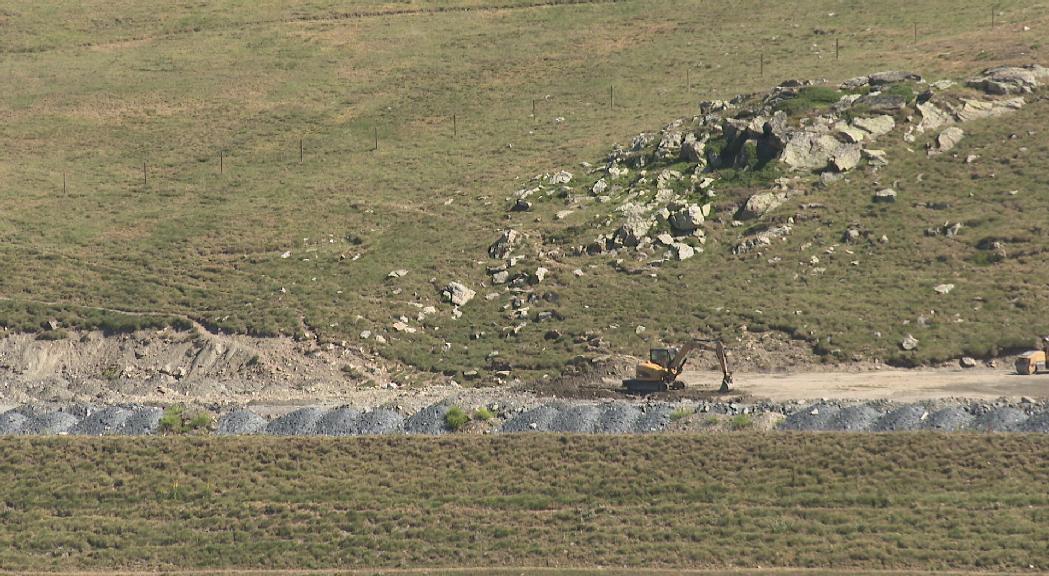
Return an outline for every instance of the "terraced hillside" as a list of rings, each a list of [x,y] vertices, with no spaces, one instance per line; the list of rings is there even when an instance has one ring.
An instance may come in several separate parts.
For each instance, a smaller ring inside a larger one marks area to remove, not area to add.
[[[557,219],[570,203],[545,202],[514,213],[515,196],[536,174],[583,173],[580,162],[602,163],[612,145],[700,113],[698,103],[768,90],[785,79],[841,81],[880,70],[914,70],[929,80],[969,78],[990,65],[1049,62],[1043,40],[1049,19],[1044,1],[1017,0],[992,11],[982,2],[809,2],[803,11],[784,3],[463,1],[444,3],[361,1],[349,8],[328,2],[174,3],[161,11],[134,1],[0,3],[0,144],[0,324],[58,339],[84,327],[117,330],[195,320],[215,331],[288,336],[381,355],[393,363],[480,382],[555,373],[576,356],[639,351],[650,340],[703,332],[809,352],[837,361],[880,359],[913,364],[970,355],[984,357],[1023,346],[1049,326],[1038,310],[1047,297],[1043,214],[1049,159],[1043,125],[1049,105],[1039,94],[1010,116],[974,121],[954,153],[931,158],[896,136],[885,147],[892,161],[876,173],[862,168],[830,188],[810,189],[768,216],[796,222],[790,239],[755,257],[732,250],[748,227],[733,227],[731,209],[765,186],[769,173],[740,169],[725,178],[702,254],[652,270],[630,256],[544,250],[517,264],[544,279],[517,292],[493,285],[488,247],[510,226],[537,246],[572,246],[603,232],[580,212]],[[852,228],[888,239],[843,258],[825,253]],[[892,207],[872,206],[870,193],[890,186],[900,194]],[[926,230],[962,223],[957,236],[926,234]],[[921,342],[913,351],[899,349],[907,333]],[[763,361],[772,368],[793,360],[776,355]],[[943,283],[956,286],[947,296],[932,291]]]

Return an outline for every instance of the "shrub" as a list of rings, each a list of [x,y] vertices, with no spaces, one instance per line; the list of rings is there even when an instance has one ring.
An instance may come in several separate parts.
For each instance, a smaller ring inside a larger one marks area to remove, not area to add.
[[[106,380],[110,381],[114,381],[119,378],[121,373],[121,369],[116,365],[109,365],[100,372],[100,377]]]
[[[54,341],[66,339],[69,335],[64,329],[57,329],[55,330],[48,330],[36,334],[36,339],[43,341]]]
[[[348,378],[356,380],[361,380],[365,379],[365,375],[362,373],[355,367],[351,365],[347,364],[347,365],[342,366],[341,370]]]
[[[734,430],[740,430],[748,428],[753,425],[753,421],[749,415],[743,414],[739,414],[732,418],[730,422],[730,427]]]
[[[183,432],[183,416],[184,408],[180,405],[173,405],[166,408],[159,422],[159,427],[161,431],[173,434],[179,434]]]
[[[475,411],[474,416],[478,420],[486,422],[491,420],[496,416],[491,410],[486,407],[482,406]]]
[[[470,420],[470,416],[462,409],[458,407],[451,407],[446,413],[444,417],[444,421],[447,428],[452,431],[460,431]]]
[[[210,426],[212,421],[211,416],[207,413],[201,412],[191,418],[188,423],[188,430],[207,430]]]
[[[669,417],[671,421],[677,421],[692,415],[695,413],[695,409],[688,407],[679,407],[670,413]]]
[[[159,422],[159,427],[161,431],[169,434],[182,434],[195,431],[206,431],[210,426],[212,422],[211,416],[207,412],[202,412],[189,416],[182,405],[174,405],[166,408]]]

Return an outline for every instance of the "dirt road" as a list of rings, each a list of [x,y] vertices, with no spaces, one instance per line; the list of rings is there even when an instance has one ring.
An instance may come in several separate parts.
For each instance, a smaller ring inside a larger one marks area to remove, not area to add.
[[[754,397],[780,401],[821,399],[889,400],[909,402],[943,398],[966,398],[988,400],[1002,397],[1017,398],[1024,396],[1037,399],[1049,398],[1049,374],[1022,376],[1014,374],[1010,368],[979,368],[966,370],[960,369],[926,369],[920,370],[888,369],[860,372],[820,372],[785,374],[767,374],[737,373],[735,389]],[[716,389],[720,381],[720,375],[712,372],[686,372],[683,379],[691,387]]]

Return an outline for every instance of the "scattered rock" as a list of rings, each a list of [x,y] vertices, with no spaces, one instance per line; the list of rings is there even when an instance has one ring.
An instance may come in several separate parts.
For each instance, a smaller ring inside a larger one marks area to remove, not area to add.
[[[451,408],[451,406],[443,403],[439,403],[427,407],[421,410],[407,419],[404,425],[405,431],[410,434],[440,435],[449,432],[445,422],[445,416]]]
[[[971,357],[962,357],[960,360],[960,367],[970,369],[976,367],[977,363],[975,359]]]
[[[897,197],[896,191],[890,188],[885,188],[874,193],[873,201],[877,203],[892,203],[896,201]]]
[[[938,136],[936,140],[936,146],[928,151],[930,155],[935,155],[944,153],[952,149],[961,141],[964,136],[964,131],[956,126],[952,126],[943,130]]]
[[[265,432],[272,435],[285,436],[292,436],[311,435],[316,433],[316,425],[325,414],[324,410],[314,407],[305,407],[293,411],[269,423],[266,427]]]
[[[443,293],[445,298],[455,306],[463,306],[473,299],[477,295],[475,291],[458,282],[450,282],[445,289]]]
[[[872,74],[868,76],[868,83],[875,87],[905,82],[923,82],[922,76],[916,73],[905,71],[884,71]]]
[[[264,432],[267,425],[267,421],[253,412],[245,409],[236,409],[226,414],[218,421],[217,434],[222,435],[242,435],[259,434]]]
[[[933,290],[937,293],[943,295],[949,294],[956,286],[953,284],[941,284],[934,287]]]
[[[879,137],[889,133],[895,128],[895,121],[893,117],[889,115],[882,115],[868,118],[862,117],[854,119],[852,125],[866,132],[873,138]]]
[[[505,259],[517,246],[520,240],[521,236],[519,232],[513,229],[507,229],[502,232],[500,236],[488,249],[488,253],[491,258],[498,259]]]
[[[878,432],[908,431],[922,429],[929,416],[927,409],[923,406],[919,405],[905,405],[894,410],[886,414],[881,418],[872,426],[872,430]]]
[[[570,183],[572,181],[573,175],[569,172],[562,170],[557,173],[550,176],[547,180],[549,184],[554,185],[562,185]]]
[[[695,231],[701,227],[705,220],[703,208],[694,204],[689,204],[676,211],[670,216],[669,221],[673,229],[677,232],[685,234],[689,234]]]
[[[675,252],[675,257],[680,261],[686,260],[692,258],[696,253],[696,249],[689,245],[684,243],[673,243],[670,248]]]
[[[912,351],[916,349],[919,344],[919,340],[914,337],[910,333],[903,338],[900,344],[901,348],[906,351]]]
[[[16,410],[10,410],[0,415],[0,436],[5,435],[17,435],[22,433],[24,428],[29,420],[27,416]]]
[[[70,430],[71,434],[95,436],[119,434],[123,425],[131,414],[130,410],[120,407],[114,406],[105,408],[87,415],[75,426]]]
[[[1040,81],[1049,77],[1049,69],[1036,65],[1022,67],[1010,66],[995,67],[985,70],[982,75],[967,82],[967,85],[993,95],[1004,95],[1030,93],[1040,85]]]
[[[747,219],[751,219],[758,218],[781,205],[787,198],[786,193],[773,191],[767,191],[754,194],[748,199],[740,213],[740,218]]]

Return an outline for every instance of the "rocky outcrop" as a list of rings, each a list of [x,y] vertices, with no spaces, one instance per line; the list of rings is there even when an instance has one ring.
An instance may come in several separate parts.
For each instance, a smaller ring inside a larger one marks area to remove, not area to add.
[[[890,146],[878,143],[895,139],[924,146],[932,156],[953,150],[964,136],[964,123],[1009,113],[1025,106],[1025,96],[1048,81],[1049,70],[1038,66],[991,68],[961,85],[947,79],[928,83],[920,74],[908,71],[883,71],[851,79],[835,87],[798,80],[785,81],[768,92],[698,103],[698,116],[674,120],[659,130],[635,135],[627,146],[614,146],[602,165],[583,164],[587,173],[577,178],[564,171],[535,178],[533,187],[520,192],[511,208],[527,195],[529,204],[554,197],[565,204],[553,220],[560,221],[571,215],[574,227],[585,221],[603,228],[593,239],[573,248],[573,253],[590,255],[629,250],[650,266],[700,255],[712,217],[721,226],[728,222],[711,214],[719,207],[741,220],[763,220],[793,196],[819,186],[830,186],[854,172],[866,170],[873,174],[890,163]],[[785,222],[770,221],[768,228],[751,228],[734,243],[737,254],[755,250],[789,234],[794,221],[788,217]],[[743,205],[719,203],[716,196],[721,180],[729,174],[734,178],[733,196],[743,179],[759,190],[749,194]],[[502,259],[512,252],[516,237],[503,237],[489,248],[489,256]],[[872,202],[889,203],[896,201],[896,191],[885,188],[873,195]],[[513,283],[515,277],[503,268],[491,272],[496,283]]]
[[[995,67],[987,69],[979,76],[967,82],[967,86],[981,90],[989,94],[1002,95],[1025,94],[1033,91],[1049,78],[1049,69],[1038,65],[1029,65],[1024,67],[1008,66]]]

